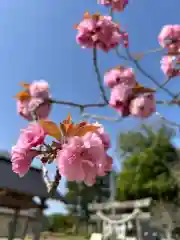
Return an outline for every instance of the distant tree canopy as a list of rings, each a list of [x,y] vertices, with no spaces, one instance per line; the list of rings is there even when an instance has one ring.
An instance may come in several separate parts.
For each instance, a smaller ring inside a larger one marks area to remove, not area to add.
[[[171,143],[171,139],[174,134],[172,130],[165,127],[162,127],[159,131],[155,132],[149,127],[143,125],[142,132],[129,132],[125,134],[120,135],[120,151],[123,153],[124,159],[122,163],[122,170],[119,175],[117,181],[117,198],[120,200],[130,200],[143,198],[147,197],[151,197],[156,200],[163,199],[161,200],[171,201],[176,200],[178,196],[179,188],[170,168],[169,167],[173,162],[177,162],[179,160],[179,156],[175,148]]]
[[[53,214],[49,216],[48,217],[48,223],[49,221],[48,227],[48,231],[55,232],[59,232],[60,230],[62,231],[72,228],[73,224],[73,220],[72,216],[68,215],[67,216],[65,215],[57,214]]]
[[[110,195],[109,180],[109,174],[104,177],[101,177],[97,178],[96,184],[90,187],[87,186],[83,183],[69,182],[68,181],[67,186],[69,190],[66,196],[67,200],[71,202],[72,202],[72,204],[70,210],[72,213],[77,213],[77,205],[79,205],[80,203],[79,215],[84,218],[88,219],[89,217],[88,204],[92,202],[93,201],[99,202],[104,201],[108,199]]]
[[[158,144],[163,145],[163,144],[167,144],[171,147],[170,141],[175,134],[175,131],[171,128],[169,128],[164,125],[161,126],[158,131],[153,131],[152,127],[143,124],[139,130],[140,131],[130,131],[126,133],[122,134],[120,134],[119,141],[119,148],[121,153],[126,156],[131,155],[134,153],[138,153],[148,148]],[[172,145],[173,149],[175,148]]]

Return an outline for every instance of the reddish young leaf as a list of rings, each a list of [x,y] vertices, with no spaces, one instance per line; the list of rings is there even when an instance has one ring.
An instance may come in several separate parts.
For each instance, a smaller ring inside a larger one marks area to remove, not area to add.
[[[133,90],[134,95],[144,93],[153,93],[157,90],[156,89],[148,88],[145,87],[140,85],[141,84],[137,83],[135,88]]]
[[[31,98],[31,97],[28,91],[27,90],[23,90],[21,91],[15,95],[15,98],[24,101],[22,100],[27,100]]]
[[[47,134],[48,135],[55,138],[55,139],[60,140],[61,138],[61,132],[57,125],[53,122],[49,120],[40,120],[39,122],[42,127]]]
[[[73,27],[73,29],[77,29],[79,25],[80,24],[75,24]]]
[[[30,85],[30,84],[24,82],[20,82],[19,85],[26,89],[29,89]]]
[[[85,135],[85,134],[89,132],[93,132],[97,130],[99,127],[100,126],[91,125],[89,124],[81,127],[79,126],[77,129],[77,133],[76,131],[75,135],[81,137]]]
[[[84,14],[84,19],[86,19],[90,18],[90,15],[88,11],[87,10]]]
[[[66,119],[61,123],[60,122],[60,127],[63,132],[64,135],[66,136],[68,129],[72,127],[73,123],[72,124],[72,119],[70,113],[69,113]]]

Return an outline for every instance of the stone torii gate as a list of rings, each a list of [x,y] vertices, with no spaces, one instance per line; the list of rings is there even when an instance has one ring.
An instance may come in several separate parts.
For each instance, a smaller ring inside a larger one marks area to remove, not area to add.
[[[17,223],[20,212],[22,210],[36,209],[36,216],[34,228],[34,233],[33,240],[39,240],[42,227],[43,210],[48,207],[46,205],[46,200],[50,198],[46,187],[42,177],[42,170],[32,167],[31,168],[27,175],[22,178],[20,178],[15,174],[12,171],[11,163],[9,154],[6,152],[0,152],[0,207],[11,209],[15,212],[14,213],[9,226],[9,233],[8,240],[14,239],[16,232]],[[52,198],[52,199],[60,201],[66,203],[65,198],[58,193],[60,192],[56,192]],[[39,197],[40,203],[38,204],[33,201],[33,197]]]
[[[104,203],[97,203],[89,204],[89,209],[92,213],[91,217],[91,221],[95,221],[100,225],[101,220],[103,222],[102,227],[99,227],[98,231],[102,231],[102,235],[103,239],[130,239],[136,239],[141,240],[143,239],[140,221],[142,220],[146,220],[150,219],[150,214],[148,210],[152,202],[151,198],[146,198],[148,199],[143,199],[139,200],[122,202],[111,201]],[[135,236],[131,236],[131,238],[128,238],[127,233],[128,228],[136,229],[134,234]],[[134,222],[134,227],[132,222]]]

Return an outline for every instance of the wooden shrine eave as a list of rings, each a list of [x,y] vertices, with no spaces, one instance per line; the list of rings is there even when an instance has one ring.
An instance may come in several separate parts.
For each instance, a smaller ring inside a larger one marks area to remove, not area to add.
[[[17,199],[19,200],[12,198],[14,197],[8,196],[2,196],[4,197],[0,197],[0,205],[1,207],[5,207],[15,209],[26,209],[39,208],[37,204],[35,202],[31,201],[25,201],[22,199]]]
[[[15,192],[29,196],[35,196],[46,199],[50,198],[48,193],[47,190],[46,186],[42,177],[42,173],[41,169],[36,169],[38,168],[31,167],[28,173],[22,178],[21,178],[14,173],[13,174],[10,158],[8,153],[0,152],[0,190],[6,190]],[[64,198],[57,190],[55,194],[51,199],[62,201],[63,203],[67,203],[65,198]]]
[[[42,206],[34,202],[31,196],[29,196],[22,194],[18,194],[17,192],[13,192],[6,189],[7,190],[4,190],[0,191],[0,206],[3,207],[10,209],[19,209],[23,210],[28,209],[35,209],[44,207],[42,208],[44,209],[48,207],[46,206]]]

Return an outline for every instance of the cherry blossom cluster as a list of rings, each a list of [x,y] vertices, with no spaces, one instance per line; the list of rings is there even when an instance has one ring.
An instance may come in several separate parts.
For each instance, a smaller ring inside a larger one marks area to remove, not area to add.
[[[120,26],[112,21],[112,17],[110,16],[103,16],[99,14],[95,14],[91,16],[88,12],[86,12],[83,19],[79,24],[74,27],[78,30],[76,38],[77,43],[81,45],[82,48],[93,48],[95,47],[104,51],[105,52],[107,52],[116,47],[121,43],[126,47],[128,46],[128,34],[125,32],[120,30]]]
[[[32,113],[34,113],[38,118],[39,119],[47,118],[48,117],[51,110],[51,105],[48,100],[50,97],[49,90],[49,86],[47,82],[43,80],[39,80],[41,81],[35,81],[31,84],[27,84],[23,83],[20,85],[22,85],[24,89],[16,96],[17,98],[17,112],[24,118],[29,121],[33,120],[33,116]]]
[[[161,64],[161,68],[164,73],[169,77],[173,77],[178,76],[180,75],[180,67],[179,69],[180,63],[180,25],[165,25],[162,29],[158,37],[159,43],[161,46],[163,48],[167,50],[167,54],[166,55],[162,57]]]
[[[128,2],[128,0],[98,0],[98,3],[108,7],[111,7],[113,11],[119,12],[123,11],[126,6],[127,6]]]
[[[51,105],[50,102],[50,97],[48,83],[42,80],[40,81],[36,81],[31,84],[22,83],[25,89],[16,95],[18,112],[21,116],[28,120],[33,120],[32,113],[35,114],[38,120],[30,123],[27,128],[22,130],[19,138],[15,146],[13,146],[11,154],[12,166],[12,170],[20,176],[23,176],[27,173],[32,162],[35,157],[39,157],[44,165],[55,161],[60,175],[66,177],[67,180],[72,181],[83,181],[88,185],[94,184],[97,176],[103,176],[112,169],[112,158],[106,153],[110,146],[110,140],[108,135],[102,126],[96,123],[90,124],[83,122],[77,124],[73,124],[70,116],[60,124],[60,128],[54,123],[47,119]],[[56,139],[50,145],[45,143],[46,136],[51,136]]]
[[[34,158],[39,157],[44,167],[47,164],[56,163],[58,174],[70,181],[82,181],[89,185],[93,185],[96,181],[96,176],[105,176],[112,168],[112,159],[107,152],[111,146],[110,139],[103,126],[98,123],[92,123],[84,122],[74,123],[69,113],[67,118],[58,125],[52,121],[48,119],[53,103],[64,104],[77,107],[83,112],[85,107],[103,107],[108,105],[115,109],[123,117],[133,116],[140,118],[147,118],[153,114],[156,110],[155,89],[147,88],[140,85],[136,79],[135,72],[131,67],[119,66],[107,71],[104,76],[104,85],[110,89],[110,100],[107,99],[97,64],[96,51],[100,50],[107,52],[121,45],[128,51],[129,40],[127,32],[123,31],[120,25],[114,22],[112,16],[103,16],[98,13],[91,15],[86,11],[81,22],[74,27],[77,30],[76,41],[82,48],[89,48],[93,49],[93,61],[97,75],[98,82],[104,101],[100,104],[88,104],[84,105],[70,102],[52,100],[50,92],[49,84],[43,80],[35,81],[30,84],[25,83],[21,83],[23,90],[16,94],[17,106],[17,110],[18,114],[29,122],[28,127],[22,130],[16,144],[12,148],[11,154],[12,166],[12,170],[20,176],[24,176],[28,171]],[[166,53],[161,60],[161,67],[164,73],[169,77],[180,76],[180,25],[166,25],[162,29],[158,37],[159,43]],[[106,7],[110,7],[112,11],[122,12],[128,4],[128,0],[98,0],[98,3]],[[50,144],[46,142],[48,136],[53,138]],[[129,54],[130,58],[134,58]]]
[[[107,72],[106,73],[104,77],[104,81],[105,85],[109,87],[111,90],[110,100],[109,102],[110,106],[111,106],[124,117],[131,115],[136,117],[145,118],[149,117],[151,114],[155,112],[156,108],[156,103],[154,97],[153,91],[149,89],[146,90],[148,91],[144,91],[145,88],[142,88],[143,92],[141,90],[141,86],[137,83],[136,79],[135,74],[132,68],[128,68],[123,66],[119,66],[115,68],[114,68]]]

